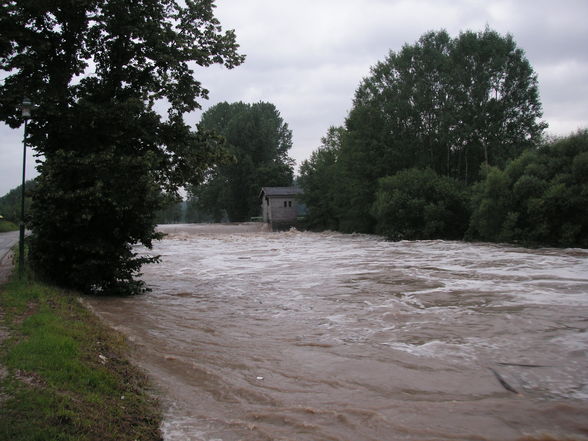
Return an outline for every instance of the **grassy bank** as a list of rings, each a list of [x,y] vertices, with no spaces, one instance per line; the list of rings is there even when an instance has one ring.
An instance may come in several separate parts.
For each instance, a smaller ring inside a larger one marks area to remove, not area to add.
[[[160,440],[159,426],[161,417],[156,401],[149,395],[145,376],[127,361],[124,354],[128,351],[123,337],[104,325],[78,302],[77,295],[36,283],[12,281],[0,288],[0,340],[4,340],[0,345],[0,439],[15,441],[109,441]]]
[[[0,219],[0,233],[13,231],[17,231],[19,230],[19,226],[11,222],[4,220]]]

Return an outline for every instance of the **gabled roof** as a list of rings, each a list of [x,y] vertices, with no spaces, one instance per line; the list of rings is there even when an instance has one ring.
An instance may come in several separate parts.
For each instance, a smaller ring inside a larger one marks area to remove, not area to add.
[[[290,186],[292,187],[262,187],[259,197],[260,199],[265,196],[270,197],[274,197],[293,196],[304,193],[300,187]]]

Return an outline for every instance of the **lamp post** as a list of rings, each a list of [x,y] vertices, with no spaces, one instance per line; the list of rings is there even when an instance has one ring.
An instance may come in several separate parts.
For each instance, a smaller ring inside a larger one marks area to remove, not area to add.
[[[23,154],[23,167],[21,193],[21,212],[20,227],[19,250],[19,278],[22,279],[24,272],[24,250],[25,228],[24,211],[25,213],[25,181],[26,159],[26,148],[27,126],[27,122],[31,115],[32,104],[31,100],[24,97],[21,106],[22,112],[22,116],[24,120]]]

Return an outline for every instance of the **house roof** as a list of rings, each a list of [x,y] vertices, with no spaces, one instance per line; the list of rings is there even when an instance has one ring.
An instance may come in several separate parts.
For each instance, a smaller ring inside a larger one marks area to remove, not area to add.
[[[293,196],[304,193],[300,187],[290,186],[292,187],[262,187],[259,197],[261,199],[264,195],[268,197],[274,197]]]

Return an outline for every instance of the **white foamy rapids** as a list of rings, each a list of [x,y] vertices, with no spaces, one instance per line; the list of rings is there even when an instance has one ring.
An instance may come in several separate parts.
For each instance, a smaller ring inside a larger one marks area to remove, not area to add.
[[[154,253],[162,255],[162,264],[145,266],[144,279],[154,291],[147,296],[122,300],[95,299],[93,306],[105,318],[123,329],[141,349],[138,358],[166,393],[169,410],[164,429],[166,440],[258,440],[267,439],[328,440],[515,439],[526,433],[551,433],[553,427],[564,428],[554,435],[584,436],[581,415],[588,414],[588,333],[588,253],[582,250],[528,249],[497,245],[436,241],[390,243],[376,236],[290,232],[262,233],[258,224],[244,226],[177,226],[164,228],[169,237],[157,244]]]

